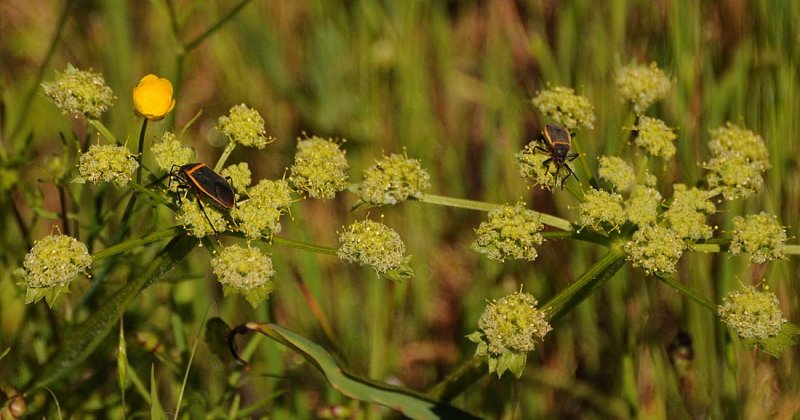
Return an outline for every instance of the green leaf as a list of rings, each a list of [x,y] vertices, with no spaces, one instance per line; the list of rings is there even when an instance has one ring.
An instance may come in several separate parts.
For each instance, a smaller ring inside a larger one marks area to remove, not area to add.
[[[800,334],[800,326],[787,322],[782,325],[780,332],[776,335],[760,339],[753,338],[751,339],[744,339],[744,345],[751,350],[758,346],[766,353],[776,358],[788,347],[795,345],[795,341],[793,337]]]
[[[127,355],[127,347],[124,332],[123,319],[121,316],[119,321],[118,352],[117,362],[118,374],[118,380],[120,388],[120,393],[123,407],[125,403],[125,391],[127,383],[128,362]]]
[[[158,394],[158,390],[157,383],[155,378],[154,369],[154,365],[151,365],[150,397],[150,418],[153,420],[166,420],[167,418],[166,414],[160,402]]]
[[[162,251],[145,269],[139,276],[132,279],[107,299],[103,305],[94,312],[81,324],[75,327],[65,339],[62,345],[52,357],[44,364],[28,389],[26,393],[33,389],[45,387],[60,379],[69,373],[93,353],[97,347],[110,332],[117,320],[142,289],[149,284],[160,280],[197,245],[197,239],[182,235],[174,238],[165,247]]]
[[[411,418],[422,419],[455,418],[465,419],[476,418],[468,413],[443,403],[434,401],[429,398],[412,390],[374,381],[355,375],[339,365],[331,354],[321,346],[295,333],[273,324],[248,323],[234,329],[238,332],[245,332],[254,331],[265,335],[299,353],[323,374],[333,387],[348,397],[363,401],[387,406]]]

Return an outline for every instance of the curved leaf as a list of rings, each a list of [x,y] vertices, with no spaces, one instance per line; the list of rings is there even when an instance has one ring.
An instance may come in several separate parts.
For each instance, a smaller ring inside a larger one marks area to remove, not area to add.
[[[274,324],[254,323],[250,322],[235,328],[231,333],[231,340],[237,335],[253,331],[261,333],[283,344],[299,353],[309,362],[324,374],[329,383],[336,389],[348,397],[367,402],[376,403],[396,410],[408,417],[418,419],[427,419],[450,418],[469,419],[477,417],[449,405],[435,401],[412,390],[370,380],[354,374],[339,366],[332,355],[321,346],[295,333]]]

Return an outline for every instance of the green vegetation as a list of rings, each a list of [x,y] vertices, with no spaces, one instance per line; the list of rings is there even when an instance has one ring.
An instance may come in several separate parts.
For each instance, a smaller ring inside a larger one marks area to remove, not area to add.
[[[206,418],[381,418],[399,412],[411,417],[566,418],[788,418],[800,413],[800,379],[795,341],[799,329],[800,193],[800,44],[797,39],[800,5],[790,1],[632,2],[393,2],[255,1],[44,2],[36,8],[9,0],[0,15],[0,303],[0,416]],[[536,140],[545,124],[557,123],[571,132],[574,175],[559,187],[567,173]],[[169,177],[174,167],[202,161],[232,184],[237,205],[230,210],[213,177]]]

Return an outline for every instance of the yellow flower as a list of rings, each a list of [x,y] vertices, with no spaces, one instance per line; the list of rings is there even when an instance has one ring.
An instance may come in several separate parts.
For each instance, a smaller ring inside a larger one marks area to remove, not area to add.
[[[157,120],[161,119],[173,109],[175,105],[175,101],[172,96],[173,94],[173,89],[170,81],[152,74],[148,74],[142,78],[133,90],[133,99],[135,111],[139,115],[152,120]]]

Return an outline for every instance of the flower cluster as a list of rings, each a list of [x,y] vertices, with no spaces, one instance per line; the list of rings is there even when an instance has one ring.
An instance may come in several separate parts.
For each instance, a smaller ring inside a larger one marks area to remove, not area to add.
[[[627,220],[640,227],[647,225],[652,225],[656,223],[661,205],[662,196],[656,189],[643,185],[636,185],[632,190],[626,205],[625,209]]]
[[[599,162],[598,176],[602,179],[610,182],[617,191],[626,191],[632,187],[636,182],[636,176],[632,167],[621,158],[614,156],[600,156]]]
[[[159,168],[165,171],[171,171],[175,166],[179,167],[191,163],[196,162],[196,153],[194,149],[187,146],[183,146],[173,132],[165,132],[158,143],[153,144],[151,148],[156,162]]]
[[[257,111],[248,107],[244,103],[230,108],[228,116],[221,116],[218,121],[217,130],[226,135],[232,142],[240,144],[247,147],[254,147],[262,150],[266,145],[274,140],[266,135],[265,121]]]
[[[176,216],[176,221],[182,225],[190,235],[200,238],[228,230],[228,221],[224,213],[212,205],[204,204],[199,201],[189,200],[184,202]]]
[[[576,94],[572,88],[557,86],[548,89],[538,93],[533,100],[533,104],[545,117],[570,130],[580,128],[593,128],[595,119],[594,108],[587,98]]]
[[[762,263],[772,260],[783,258],[785,254],[785,244],[787,237],[785,230],[779,223],[776,216],[763,212],[757,215],[751,215],[744,217],[738,216],[733,219],[734,227],[729,251],[735,255],[745,252],[749,254],[750,261],[756,263]]]
[[[644,269],[646,273],[653,274],[672,273],[676,271],[676,265],[687,246],[683,240],[672,230],[660,225],[645,225],[635,232],[630,241],[624,245],[624,249],[633,265]]]
[[[777,335],[786,321],[783,316],[778,300],[774,293],[768,291],[766,287],[762,292],[755,287],[749,286],[742,292],[734,291],[727,295],[723,300],[723,304],[718,306],[718,313],[722,321],[735,331],[739,336],[745,339],[762,339]]]
[[[405,254],[405,246],[397,232],[384,224],[368,220],[363,220],[352,224],[339,234],[339,242],[338,257],[345,262],[371,266],[375,269],[378,274],[383,274],[400,267],[406,261]]]
[[[26,303],[36,302],[46,297],[47,303],[51,305],[60,292],[65,290],[76,275],[80,273],[86,273],[86,269],[91,265],[92,259],[85,244],[69,236],[59,234],[48,236],[37,241],[25,258],[23,264],[24,271],[22,276],[27,287]]]
[[[246,192],[250,198],[232,210],[232,216],[240,221],[238,228],[249,239],[268,238],[281,231],[280,218],[292,203],[291,189],[285,180],[268,180],[264,179]]]
[[[648,66],[640,65],[631,65],[623,67],[617,72],[616,79],[617,87],[621,96],[626,100],[632,103],[636,114],[640,114],[656,101],[664,97],[670,89],[671,84],[670,80],[654,62]]]
[[[546,318],[545,313],[536,307],[537,301],[533,295],[519,291],[490,302],[485,309],[479,320],[479,330],[469,335],[469,339],[478,344],[475,357],[487,358],[490,373],[496,372],[499,378],[507,370],[511,371],[518,379],[521,375],[527,359],[527,353],[534,350],[537,344],[543,342],[544,336],[552,329]]]
[[[556,177],[558,170],[557,164],[551,160],[547,164],[543,163],[551,157],[537,149],[539,142],[535,140],[529,143],[519,152],[515,156],[518,163],[521,177],[532,181],[533,185],[538,185],[549,190],[556,184]]]
[[[673,129],[660,119],[644,116],[640,116],[637,126],[633,129],[636,131],[635,144],[640,148],[644,149],[648,154],[666,159],[671,158],[676,152],[674,141],[677,137]]]
[[[69,64],[64,72],[58,75],[56,81],[42,83],[42,87],[46,96],[65,114],[82,114],[87,117],[98,119],[101,114],[110,108],[115,98],[112,89],[106,85],[102,76],[93,72],[79,70]]]
[[[584,226],[589,226],[596,230],[603,230],[603,223],[608,224],[612,230],[618,230],[620,226],[626,222],[627,218],[626,212],[623,206],[623,197],[619,194],[591,188],[584,196],[584,201],[579,205],[580,215],[580,223]]]
[[[254,308],[265,299],[274,288],[274,282],[271,280],[275,273],[271,258],[256,248],[243,248],[236,245],[223,248],[217,257],[213,258],[211,262],[214,273],[223,287],[225,294],[240,293],[244,295],[248,301]]]
[[[694,188],[689,189],[683,184],[675,184],[673,187],[673,199],[668,209],[664,214],[664,219],[668,227],[680,237],[687,240],[694,241],[711,238],[713,228],[706,224],[706,216],[714,213],[716,209],[713,203],[710,199],[710,193]]]
[[[295,188],[306,193],[311,198],[330,199],[334,197],[336,193],[346,188],[348,177],[347,173],[348,165],[345,154],[336,142],[316,137],[299,139],[289,181]]]
[[[525,208],[524,203],[519,203],[513,206],[504,205],[494,209],[489,212],[487,221],[482,223],[476,230],[477,238],[473,246],[478,252],[485,253],[490,259],[503,261],[507,258],[531,261],[535,260],[538,254],[534,246],[543,243],[543,238],[540,232],[543,228],[539,214],[531,210]]]
[[[431,187],[429,174],[423,169],[419,160],[409,158],[399,154],[393,154],[378,161],[372,166],[364,171],[363,180],[359,188],[358,194],[364,202],[375,205],[394,204],[404,201],[410,197],[420,198],[424,192]]]
[[[120,187],[127,185],[130,181],[134,171],[138,168],[138,164],[134,157],[127,147],[123,146],[105,145],[97,145],[91,145],[88,151],[80,156],[79,161],[79,171],[81,180],[96,184],[106,182],[110,182]]]
[[[241,162],[236,164],[230,165],[224,168],[221,173],[222,177],[228,179],[229,177],[232,186],[236,192],[238,197],[240,191],[245,191],[247,187],[249,187],[252,182],[252,173],[247,162]]]
[[[763,184],[762,173],[771,167],[766,146],[762,137],[749,130],[727,123],[725,127],[710,130],[711,140],[708,146],[713,157],[703,165],[709,171],[708,182],[711,189],[720,189],[725,199],[730,200],[748,197],[758,191]]]

